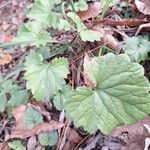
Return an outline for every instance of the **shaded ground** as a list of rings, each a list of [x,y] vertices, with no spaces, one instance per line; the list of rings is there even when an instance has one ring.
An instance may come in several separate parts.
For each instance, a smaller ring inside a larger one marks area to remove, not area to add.
[[[30,4],[29,0],[19,1],[21,0],[15,0],[11,1],[7,0],[2,0],[0,3],[0,43],[6,43],[11,41],[16,35],[17,30],[24,21],[25,17],[25,13],[26,7]],[[116,138],[112,138],[108,136],[106,136],[100,133],[96,133],[95,135],[90,135],[81,129],[74,129],[72,125],[72,127],[73,131],[72,131],[70,136],[67,137],[67,144],[65,144],[64,150],[67,150],[68,147],[70,147],[78,149],[79,145],[85,147],[85,150],[93,149],[97,150],[102,148],[116,150],[120,150],[121,148],[125,143],[123,140]],[[20,48],[16,49],[9,49],[9,50],[13,57],[12,61],[8,64],[6,65],[0,66],[0,73],[3,75],[10,75],[11,77],[11,73],[15,71],[20,65],[20,69],[13,79],[16,80],[21,80],[21,84],[23,88],[24,86],[24,81],[21,79],[19,79],[23,76],[20,73],[24,59],[28,52],[27,52],[29,48]],[[3,142],[4,139],[7,138],[7,135],[12,129],[15,125],[15,121],[13,120],[8,121],[10,122],[6,122],[6,115],[5,113],[0,116],[0,130],[3,130],[2,134],[0,131],[0,142]],[[80,56],[78,55],[82,56],[82,54],[79,49],[79,51],[74,51],[69,54],[73,60],[72,62],[73,64],[76,59],[79,61],[74,65],[78,65],[80,62],[82,60],[77,58]],[[145,71],[145,75],[150,79],[150,60],[147,60],[144,64]],[[55,118],[55,120],[58,120],[60,116],[60,113],[56,111],[52,111],[52,118]],[[58,36],[59,40],[66,39],[71,36],[64,35],[63,33]],[[92,49],[96,44],[91,45],[86,44],[84,48],[88,47],[88,49]],[[80,85],[78,84],[83,84],[81,80],[76,79],[75,84]],[[46,110],[50,110],[49,106]],[[98,53],[98,47],[97,50],[95,53]],[[69,42],[73,40],[73,38],[69,41]],[[64,54],[68,56],[68,53]],[[73,137],[70,137],[73,133]],[[73,75],[76,76],[76,74]]]

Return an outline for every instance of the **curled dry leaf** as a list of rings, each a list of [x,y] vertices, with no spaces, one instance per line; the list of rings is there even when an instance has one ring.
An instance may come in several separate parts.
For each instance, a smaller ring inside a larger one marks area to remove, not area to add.
[[[111,49],[115,50],[119,50],[119,42],[114,36],[110,34],[106,34],[104,37],[104,43],[106,43]]]
[[[148,117],[132,125],[127,125],[114,128],[111,134],[111,136],[119,138],[123,140],[124,140],[123,134],[127,133],[127,137],[126,141],[127,145],[126,146],[121,149],[123,150],[131,150],[136,149],[136,150],[140,149],[138,150],[144,149],[145,141],[146,137],[149,137],[149,133],[147,129],[145,128],[144,124],[148,125],[149,127],[150,125],[150,117]]]
[[[5,53],[1,56],[3,57],[0,57],[0,65],[2,65],[9,64],[12,60],[12,55],[9,54],[9,53]]]
[[[89,77],[88,73],[89,75],[88,71],[88,67],[91,59],[88,54],[85,54],[83,66],[83,72],[85,84],[87,87],[94,88],[95,86],[95,85],[92,80],[91,81]]]
[[[102,38],[101,38],[103,43],[105,44],[110,48],[114,50],[119,50],[119,43],[117,39],[111,34],[104,30],[106,29],[102,28],[100,25],[96,25],[91,28],[96,31],[101,33]]]
[[[135,3],[138,10],[145,15],[150,15],[150,0],[135,0]]]
[[[71,142],[78,144],[80,141],[81,143],[82,138],[74,129],[70,128],[69,127],[67,134],[67,139]]]
[[[31,129],[25,129],[27,128],[20,130],[14,130],[11,135],[10,135],[8,139],[18,138],[21,139],[25,139],[32,136],[37,135],[43,132],[48,132],[48,131],[50,132],[58,129],[63,127],[64,125],[64,124],[56,122],[57,121],[50,121],[50,123],[42,123],[38,125]]]
[[[27,109],[28,108],[24,105],[20,105],[20,106],[14,108],[13,111],[13,116],[15,117],[16,121],[16,127],[14,131],[13,130],[10,136],[9,136],[7,140],[14,138],[25,139],[29,137],[37,135],[41,133],[42,132],[48,132],[48,131],[50,132],[58,129],[63,127],[65,125],[62,123],[57,122],[53,120],[52,120],[48,123],[42,123],[30,129],[27,129],[24,124],[24,119],[25,113]]]
[[[88,6],[90,7],[85,11],[79,11],[78,14],[81,20],[83,21],[88,20],[88,19],[97,17],[99,14],[100,12],[101,14],[101,3],[100,2],[96,2],[93,4]]]

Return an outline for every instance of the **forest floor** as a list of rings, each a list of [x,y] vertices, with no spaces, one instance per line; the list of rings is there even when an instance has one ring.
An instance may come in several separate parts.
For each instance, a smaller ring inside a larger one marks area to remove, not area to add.
[[[14,135],[13,131],[19,123],[22,111],[27,107],[31,105],[38,110],[48,119],[49,114],[52,119],[56,121],[64,120],[64,127],[58,132],[61,132],[60,136],[56,145],[50,148],[45,146],[45,149],[67,150],[76,150],[80,149],[89,150],[91,149],[96,150],[142,150],[145,146],[145,141],[149,134],[146,129],[142,126],[145,122],[150,125],[150,119],[145,118],[144,120],[130,126],[124,126],[116,128],[111,135],[105,135],[98,131],[94,134],[90,134],[81,128],[75,128],[73,124],[69,119],[65,119],[64,112],[53,109],[50,103],[46,104],[41,103],[36,101],[30,96],[30,102],[26,106],[24,105],[19,108],[14,109],[13,112],[14,118],[8,119],[6,112],[0,113],[0,150],[4,150],[15,149],[10,146],[10,142],[14,139],[21,139],[27,150],[40,150],[44,149],[39,143],[36,135],[29,133],[34,131],[19,131],[18,136]],[[0,44],[10,43],[16,36],[18,30],[24,22],[28,20],[25,15],[27,10],[26,8],[30,6],[31,2],[30,0],[0,0]],[[9,78],[18,83],[22,90],[25,88],[25,81],[23,77],[24,72],[23,69],[23,64],[25,61],[25,57],[35,48],[31,46],[25,47],[13,47],[5,49],[0,49],[0,54],[3,53],[3,55],[0,59],[0,74],[4,77]],[[117,22],[115,26],[110,24],[106,22],[105,28],[111,36],[107,39],[104,39],[111,43],[107,46],[112,49],[117,49],[122,46],[123,38],[134,35],[138,28],[140,24],[132,28],[132,24],[136,23],[133,17],[133,22],[131,22],[131,29],[129,26],[128,31],[124,31],[120,32],[117,24]],[[66,55],[71,61],[71,65],[70,70],[74,72],[70,78],[75,80],[67,82],[74,82],[74,85],[83,85],[83,80],[82,73],[79,66],[84,58],[85,52],[82,52],[75,47],[71,52],[61,53],[58,55],[61,56]],[[136,14],[138,13],[135,18],[141,19],[142,18],[150,18],[150,12],[144,13],[140,11],[136,7],[134,2],[132,3],[129,2],[131,10],[126,10],[126,15],[130,15],[131,11]],[[82,49],[88,49],[88,54],[93,55],[97,55],[99,48],[103,43],[97,42],[93,43],[89,43],[83,44]],[[65,33],[61,32],[59,36],[55,37],[60,41],[65,41],[69,42],[74,40],[74,35],[69,33],[70,32]],[[148,57],[142,64],[145,70],[145,76],[150,80],[150,57]],[[120,15],[120,13],[116,6],[113,9],[109,10],[107,16],[114,14]],[[140,32],[144,33],[150,38],[149,32],[150,30],[150,26],[146,28],[143,28]],[[125,26],[129,24],[129,21],[125,22],[121,22]],[[59,126],[55,121],[54,125]],[[148,7],[150,10],[150,3]],[[17,148],[16,148],[16,150],[22,150]],[[21,135],[21,138],[18,137]],[[142,24],[144,24],[144,20]]]

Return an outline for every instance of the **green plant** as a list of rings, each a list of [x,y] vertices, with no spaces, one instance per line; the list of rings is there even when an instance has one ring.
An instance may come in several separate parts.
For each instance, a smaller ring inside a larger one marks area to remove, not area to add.
[[[23,104],[26,104],[28,101],[28,92],[25,90],[21,90],[20,87],[11,80],[7,79],[7,80],[0,76],[0,112],[4,112],[7,109],[9,111],[16,106]]]
[[[93,90],[89,88],[85,87],[78,87],[75,91],[71,93],[65,101],[65,108],[68,116],[72,118],[76,126],[82,126],[91,133],[94,133],[98,128],[104,133],[108,133],[116,126],[123,124],[130,124],[138,120],[143,118],[149,112],[150,102],[150,97],[149,93],[150,87],[149,81],[144,77],[144,71],[143,67],[136,63],[131,62],[131,61],[127,55],[123,54],[117,56],[111,53],[107,54],[108,55],[93,58],[88,67],[88,75],[93,82],[94,82],[96,86]]]
[[[114,6],[114,5],[118,4],[118,0],[101,0],[102,5],[101,3],[102,7],[101,5],[102,8],[102,12],[101,17],[102,19],[109,8],[110,7]]]
[[[27,57],[25,64],[25,68],[26,72],[25,74],[25,78],[27,81],[27,89],[31,89],[33,96],[38,100],[43,100],[48,97],[49,98],[53,97],[53,95],[57,93],[57,91],[61,90],[62,86],[66,83],[65,82],[64,78],[66,78],[68,73],[69,73],[69,69],[68,62],[66,58],[58,58],[54,59],[51,63],[45,63],[44,64],[42,55],[37,53],[33,53]]]
[[[69,30],[72,28],[76,30],[71,23],[71,22],[68,21],[71,16],[71,19],[74,19],[75,13],[72,12],[73,15],[69,16],[70,13],[66,14],[68,15],[62,13],[62,10],[59,9],[59,11],[55,11],[54,6],[59,6],[61,2],[60,0],[55,1],[51,0],[35,0],[35,2],[28,13],[27,16],[29,18],[29,22],[23,25],[17,34],[17,38],[10,43],[9,44],[1,45],[0,48],[4,48],[9,46],[22,45],[29,45],[27,44],[39,46],[42,45],[44,46],[49,43],[53,43],[54,42],[52,37],[50,33],[48,33],[46,29],[51,27],[58,30]],[[77,19],[79,21],[74,20],[78,27],[80,23],[80,28],[82,25],[82,28],[78,29],[78,33],[82,32],[81,35],[81,39],[84,41],[92,41],[99,40],[100,36],[100,33],[92,30],[88,30],[80,20],[79,16]],[[81,0],[80,2],[76,4],[75,8],[81,10],[82,7],[85,11],[85,7],[87,7],[87,6],[85,1]],[[89,33],[88,38],[86,34],[86,33]],[[65,20],[64,18],[65,15]]]
[[[43,122],[43,118],[42,114],[33,108],[31,107],[29,107],[26,112],[24,120],[25,126],[30,129],[39,124]]]
[[[63,51],[59,52],[47,51],[45,49],[50,46],[52,48],[53,44],[58,42],[60,46],[65,44],[54,40],[52,33],[46,30],[50,28],[57,32],[61,30],[67,31],[73,30],[76,35],[76,40],[80,36],[82,42],[91,41],[89,42],[100,41],[101,35],[100,33],[87,28],[85,24],[80,19],[76,12],[79,10],[87,10],[87,4],[85,1],[81,0],[74,5],[72,0],[67,3],[66,4],[69,10],[69,12],[65,14],[64,7],[64,2],[62,8],[60,0],[55,1],[51,0],[35,0],[35,2],[27,15],[30,21],[23,25],[18,32],[17,37],[11,44],[0,46],[1,47],[16,45],[33,45],[39,47],[37,51],[28,55],[24,64],[25,68],[25,72],[24,77],[26,81],[26,86],[27,90],[31,90],[33,97],[38,101],[46,101],[51,100],[56,108],[59,110],[65,110],[67,116],[71,118],[77,127],[81,126],[90,133],[93,133],[99,129],[104,133],[108,134],[115,127],[119,125],[133,123],[143,118],[149,113],[150,99],[149,90],[150,92],[150,85],[148,81],[144,76],[144,70],[142,66],[136,63],[146,59],[147,52],[149,52],[149,41],[144,39],[142,40],[138,37],[134,37],[127,41],[126,45],[124,47],[125,54],[116,55],[112,53],[109,53],[103,56],[95,57],[91,60],[87,69],[87,73],[90,80],[94,83],[95,87],[92,89],[89,87],[83,86],[72,89],[66,81],[68,74],[70,74],[69,67],[69,59],[62,57],[52,58]],[[27,96],[27,91],[19,89],[13,83],[9,84],[12,86],[9,90],[7,81],[4,86],[2,82],[2,89],[0,95],[0,112],[4,111],[7,103],[13,107],[17,105],[27,103],[27,99],[20,99],[16,101],[15,96],[24,91]],[[36,110],[32,108],[29,108],[26,114],[25,123],[28,128],[31,128],[38,124],[43,122],[43,116]],[[58,135],[54,132],[54,139],[51,140],[52,133],[43,133],[39,135],[40,144],[46,146],[53,146],[57,141]],[[107,9],[111,6],[113,1],[108,0],[103,6],[104,8],[102,16],[104,15]],[[8,93],[12,94],[12,99],[7,102],[6,94]],[[71,43],[65,50],[71,48]],[[13,94],[16,90],[18,94]],[[140,49],[140,52],[135,50]],[[132,42],[134,43],[132,47]]]
[[[148,58],[148,54],[150,51],[150,42],[148,38],[147,37],[149,36],[142,37],[144,36],[138,36],[136,37],[132,37],[127,39],[126,43],[123,47],[124,52],[127,54],[128,54],[132,61],[139,63],[139,62],[144,61]]]
[[[13,141],[8,143],[8,145],[11,149],[16,150],[26,150],[26,148],[22,143],[20,140],[15,140]]]
[[[38,138],[41,145],[44,146],[53,146],[57,143],[58,139],[58,135],[57,131],[52,131],[54,132],[47,132],[39,134]]]

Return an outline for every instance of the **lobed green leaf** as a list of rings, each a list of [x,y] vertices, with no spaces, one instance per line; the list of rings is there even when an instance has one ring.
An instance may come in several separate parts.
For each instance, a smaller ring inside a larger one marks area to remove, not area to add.
[[[28,56],[25,63],[25,68],[26,72],[25,74],[25,78],[27,81],[27,89],[31,89],[33,96],[38,100],[44,100],[44,98],[49,97],[53,97],[54,94],[58,92],[57,91],[61,90],[62,86],[65,84],[65,80],[64,80],[69,72],[69,67],[68,60],[64,58],[57,58],[51,61],[53,62],[49,63],[43,63],[43,58],[41,54],[35,53]]]
[[[93,133],[97,130],[100,129],[102,132],[107,134],[110,133],[113,128],[119,125],[127,124],[131,124],[139,120],[144,118],[149,112],[150,104],[150,94],[149,96],[150,86],[149,82],[144,76],[144,70],[142,66],[136,63],[131,62],[129,58],[126,54],[122,54],[117,56],[111,53],[104,56],[93,58],[89,65],[88,69],[88,74],[91,80],[95,83],[96,87],[94,90],[92,90],[86,87],[80,87],[68,97],[65,101],[64,106],[66,110],[67,115],[72,118],[76,126],[83,126],[85,130],[90,131],[88,132]]]

